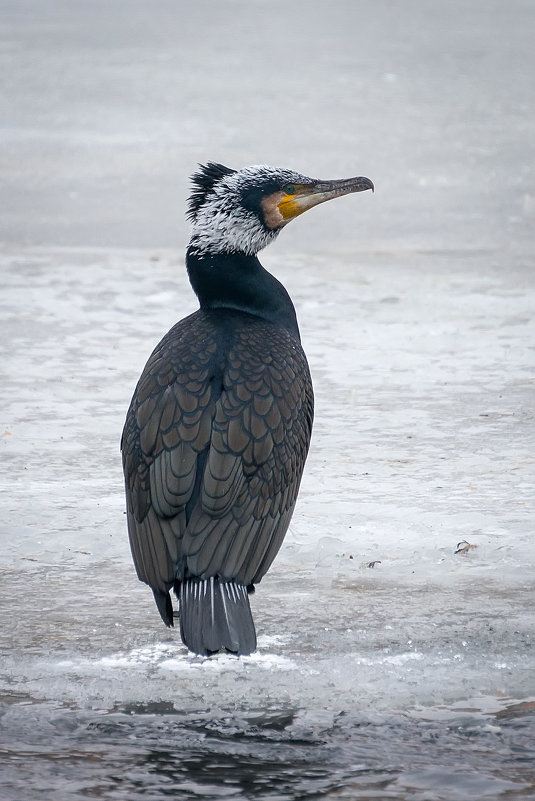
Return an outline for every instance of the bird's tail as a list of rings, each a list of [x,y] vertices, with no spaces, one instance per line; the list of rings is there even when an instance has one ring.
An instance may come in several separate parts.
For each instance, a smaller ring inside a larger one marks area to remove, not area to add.
[[[179,599],[180,630],[182,639],[189,650],[202,655],[210,655],[222,649],[240,655],[248,655],[256,649],[256,635],[246,587],[234,581],[224,581],[217,577],[211,577],[207,579],[191,578],[184,579],[180,584]]]

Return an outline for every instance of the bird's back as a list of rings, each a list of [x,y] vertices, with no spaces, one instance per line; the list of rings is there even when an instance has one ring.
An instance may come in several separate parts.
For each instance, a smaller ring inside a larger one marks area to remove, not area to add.
[[[278,552],[292,516],[310,440],[313,412],[313,394],[307,362],[297,336],[284,327],[243,312],[220,309],[198,311],[174,326],[154,350],[139,381],[126,419],[122,442],[130,542],[138,576],[152,587],[163,620],[171,626],[173,619],[169,590],[174,586],[180,598],[181,632],[186,644],[197,652],[208,653],[223,647],[242,654],[254,650],[254,630],[245,589],[260,581]]]

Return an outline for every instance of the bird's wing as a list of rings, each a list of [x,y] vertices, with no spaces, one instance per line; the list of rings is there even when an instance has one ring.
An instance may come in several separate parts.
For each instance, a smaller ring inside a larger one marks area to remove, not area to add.
[[[216,405],[209,450],[199,495],[184,535],[182,547],[190,573],[204,578],[217,574],[225,578],[234,578],[247,585],[259,581],[268,569],[281,545],[293,512],[310,440],[313,412],[313,396],[308,366],[300,344],[285,330],[266,323],[253,323],[240,330],[229,354],[224,380],[224,390]]]
[[[195,314],[179,323],[162,339],[150,358],[137,385],[127,416],[122,439],[123,464],[125,475],[128,527],[133,558],[139,578],[151,586],[155,592],[166,593],[173,583],[182,554],[181,541],[186,525],[186,507],[193,494],[199,457],[208,448],[214,404],[210,379],[216,346],[215,331],[201,322]]]
[[[213,386],[217,346],[215,330],[200,313],[176,325],[156,348],[141,376],[128,414],[122,441],[126,486],[129,535],[137,575],[157,593],[167,593],[175,578],[185,572],[204,578],[216,574],[248,584],[259,581],[269,567],[280,546],[290,522],[309,445],[313,411],[312,387],[306,359],[299,343],[287,332],[267,323],[253,322],[238,331],[218,387]]]

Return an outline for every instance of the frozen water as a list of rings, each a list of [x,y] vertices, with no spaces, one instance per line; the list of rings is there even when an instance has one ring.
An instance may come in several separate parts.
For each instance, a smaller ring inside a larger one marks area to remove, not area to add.
[[[181,10],[172,2],[44,3],[3,1],[3,163],[2,282],[0,601],[0,724],[1,794],[7,801],[158,798],[409,799],[428,801],[535,797],[535,669],[533,657],[534,471],[533,384],[535,283],[533,277],[535,126],[532,98],[534,8],[529,2],[372,4],[205,2]],[[259,635],[258,653],[246,658],[192,656],[161,624],[149,590],[135,578],[127,543],[118,442],[133,387],[152,347],[173,323],[196,307],[183,269],[185,180],[197,161],[216,158],[235,166],[263,160],[327,178],[362,173],[374,179],[377,191],[327,204],[289,227],[262,257],[294,298],[315,384],[316,418],[312,447],[292,528],[278,558],[251,601]],[[461,540],[473,547],[454,553]]]
[[[295,294],[317,391],[317,425],[299,506],[283,551],[251,602],[260,634],[258,653],[248,658],[217,657],[209,661],[190,655],[160,623],[149,591],[135,579],[126,540],[118,438],[128,398],[147,353],[174,316],[183,316],[192,302],[180,264],[167,256],[42,249],[3,253],[5,329],[9,343],[4,359],[2,581],[3,719],[6,798],[16,798],[22,775],[28,800],[46,788],[50,798],[82,798],[104,786],[106,798],[156,797],[173,789],[185,797],[366,797],[404,798],[421,786],[424,798],[496,797],[532,783],[533,633],[530,391],[525,351],[533,292],[516,292],[508,277],[482,287],[473,273],[436,276],[434,315],[420,305],[421,257],[398,257],[396,278],[389,257],[360,252],[358,273],[334,281],[327,304],[314,301],[325,280],[319,267],[303,276],[298,258],[269,262]],[[474,344],[484,300],[489,300],[482,343]],[[463,539],[478,547],[455,556],[455,545]],[[499,376],[499,357],[508,348],[507,375]],[[387,291],[399,293],[399,303],[382,303]],[[451,338],[434,335],[435,328],[452,330]]]

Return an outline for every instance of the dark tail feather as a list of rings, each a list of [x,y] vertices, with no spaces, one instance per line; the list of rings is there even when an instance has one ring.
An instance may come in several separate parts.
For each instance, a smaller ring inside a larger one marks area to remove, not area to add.
[[[174,625],[173,620],[173,611],[171,598],[169,592],[165,592],[153,589],[154,598],[163,621],[166,625],[170,627]]]
[[[246,587],[233,581],[222,581],[217,576],[203,580],[196,578],[185,579],[181,582],[179,595],[180,607],[179,611],[181,636],[188,649],[198,654],[209,655],[223,649],[239,655],[248,655],[256,649],[256,635]]]

